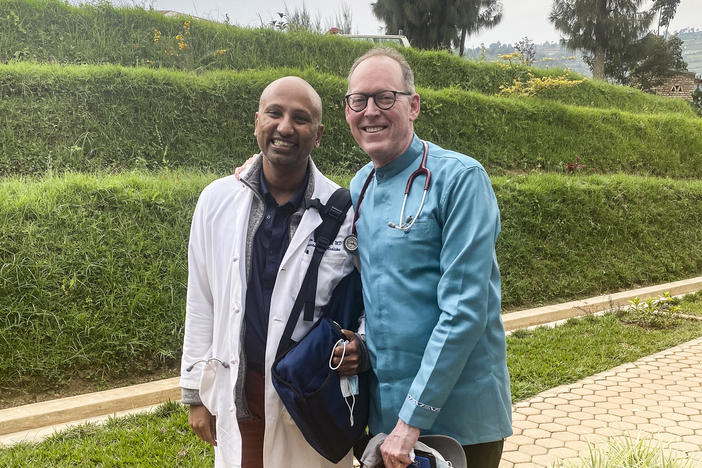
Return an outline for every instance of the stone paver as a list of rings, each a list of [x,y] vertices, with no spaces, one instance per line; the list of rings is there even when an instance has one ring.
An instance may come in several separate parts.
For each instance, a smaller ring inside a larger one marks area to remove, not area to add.
[[[568,385],[549,390],[528,400],[516,403],[513,408],[515,435],[507,439],[500,468],[548,468],[560,461],[571,461],[588,454],[589,444],[606,445],[611,437],[651,438],[676,456],[692,461],[694,466],[702,466],[702,337],[689,342]]]

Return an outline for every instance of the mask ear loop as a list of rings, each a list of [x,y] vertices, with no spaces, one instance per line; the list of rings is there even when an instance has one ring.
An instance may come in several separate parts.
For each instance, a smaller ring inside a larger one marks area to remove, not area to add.
[[[344,359],[346,350],[346,346],[348,342],[346,339],[339,339],[332,348],[332,351],[329,360],[329,368],[332,370],[338,370],[342,364]],[[351,397],[352,401],[350,406],[348,402],[347,397],[344,397],[344,401],[346,405],[349,410],[350,416],[350,425],[353,426],[354,424],[353,410],[355,406],[355,396],[352,392]],[[337,366],[333,366],[334,349],[339,345],[343,345],[342,355],[339,362]]]
[[[329,360],[329,368],[332,370],[338,370],[342,364],[343,360],[345,356],[346,346],[347,341],[344,339],[339,339],[332,348],[332,351]],[[343,349],[341,358],[337,366],[334,367],[332,363],[333,361],[334,354],[334,350],[338,345],[343,345]]]

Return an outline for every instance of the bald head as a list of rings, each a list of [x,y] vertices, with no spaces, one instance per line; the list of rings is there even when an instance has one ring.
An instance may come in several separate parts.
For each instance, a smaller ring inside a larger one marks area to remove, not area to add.
[[[258,111],[255,116],[255,127],[254,134],[264,157],[264,175],[268,176],[265,169],[278,170],[287,175],[299,172],[304,176],[311,151],[319,146],[323,132],[323,126],[321,122],[322,104],[320,96],[306,81],[298,77],[288,76],[274,81],[265,88],[260,97]]]
[[[271,96],[276,94],[292,96],[309,101],[309,111],[318,124],[321,122],[322,114],[322,102],[321,98],[313,87],[302,78],[294,76],[287,76],[278,79],[270,83],[263,91],[259,100],[259,112],[261,112],[262,108]]]

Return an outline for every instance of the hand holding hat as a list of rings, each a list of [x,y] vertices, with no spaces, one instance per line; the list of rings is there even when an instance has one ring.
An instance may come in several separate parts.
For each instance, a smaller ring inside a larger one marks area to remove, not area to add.
[[[419,437],[419,441],[415,444],[414,449],[419,450],[433,454],[437,463],[437,468],[467,468],[467,463],[464,450],[460,443],[451,437],[442,435],[424,435]],[[379,433],[370,440],[360,460],[361,466],[365,468],[376,468],[383,467],[383,460],[380,451],[380,447],[387,437],[386,433]]]

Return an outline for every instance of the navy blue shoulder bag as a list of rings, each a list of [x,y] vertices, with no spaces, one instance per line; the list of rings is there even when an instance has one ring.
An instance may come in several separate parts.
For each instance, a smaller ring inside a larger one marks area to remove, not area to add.
[[[345,340],[340,328],[356,330],[363,306],[359,273],[355,270],[341,281],[334,290],[331,301],[323,310],[323,315],[306,335],[297,344],[290,339],[303,309],[305,320],[313,320],[318,268],[322,257],[337,234],[351,204],[350,193],[345,189],[338,189],[323,206],[317,199],[313,201],[323,220],[322,224],[315,230],[315,250],[279,344],[276,360],[271,370],[272,382],[285,407],[309,444],[327,459],[337,464],[364,434],[367,425],[369,404],[368,371],[358,375],[358,394],[344,398],[342,393],[340,375],[330,367],[330,358],[335,346]]]

